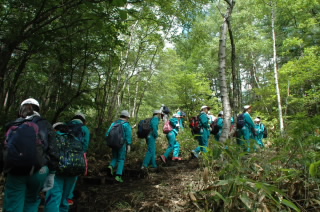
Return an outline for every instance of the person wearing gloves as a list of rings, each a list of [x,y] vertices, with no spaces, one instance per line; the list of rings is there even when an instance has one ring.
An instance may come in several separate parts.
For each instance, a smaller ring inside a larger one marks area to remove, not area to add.
[[[165,153],[163,155],[159,156],[163,163],[166,163],[168,158],[173,151],[173,155],[172,160],[174,161],[178,160],[179,161],[183,159],[180,156],[179,158],[180,150],[180,144],[176,139],[177,136],[179,131],[180,125],[180,115],[176,114],[175,114],[172,116],[174,117],[169,120],[171,125],[173,128],[166,136],[168,140],[169,145]]]
[[[160,122],[161,112],[160,110],[154,110],[152,119],[151,120],[150,124],[151,130],[146,140],[147,140],[148,149],[143,162],[141,169],[144,169],[149,167],[150,164],[153,168],[157,168],[158,166],[156,162],[156,140],[158,137],[159,136],[158,131],[158,127]]]
[[[250,141],[255,139],[256,134],[255,125],[250,115],[250,114],[252,111],[252,106],[250,105],[246,105],[242,108],[244,109],[243,113],[244,121],[245,124],[244,125],[240,130],[240,138],[238,144],[239,144],[243,147],[245,151],[250,152],[251,148],[250,149],[251,144]],[[255,144],[254,142],[253,147],[254,145],[254,149],[256,149]]]
[[[191,156],[194,158],[198,158],[200,152],[207,152],[207,149],[206,149],[209,145],[210,130],[209,119],[207,115],[209,110],[210,110],[210,107],[206,106],[202,106],[201,109],[200,116],[199,114],[200,122],[200,128],[201,128],[200,132],[200,136],[197,136],[198,142],[199,142],[199,146],[195,149],[191,151]]]
[[[214,136],[216,141],[219,141],[220,137],[221,136],[224,124],[224,118],[223,111],[220,111],[218,115],[217,126],[219,130],[219,133],[218,131],[217,135]]]
[[[86,124],[87,124],[86,117],[84,114],[80,113],[76,113],[72,119],[68,124],[69,125],[82,125],[81,128],[84,136],[83,143],[83,147],[85,154],[86,162],[88,162],[87,159],[87,154],[91,138],[91,134],[89,129]],[[73,196],[74,198],[74,192],[78,178],[77,178],[68,196],[68,201],[69,205],[73,205],[74,203]],[[87,175],[88,170],[87,169],[85,175]]]
[[[265,128],[264,124],[261,123],[261,121],[260,117],[258,117],[253,121],[255,122],[255,126],[256,134],[255,138],[257,142],[260,147],[260,148],[264,148],[264,145],[263,140]]]
[[[46,198],[45,211],[48,212],[68,212],[69,210],[69,206],[68,197],[72,191],[77,180],[77,176],[67,176],[60,174],[62,173],[57,172],[56,176],[55,174],[54,184],[53,188],[49,190],[46,194]],[[53,125],[54,129],[58,135],[62,135],[69,132],[68,126],[64,123],[62,122],[58,122]],[[63,141],[66,142],[66,140]]]
[[[31,212],[38,211],[41,199],[39,195],[41,191],[45,192],[53,188],[55,175],[59,162],[59,155],[55,140],[55,133],[50,123],[39,115],[40,107],[39,102],[32,98],[22,101],[19,111],[19,118],[6,126],[8,130],[5,145],[6,156],[4,160],[5,165],[4,172],[7,176],[5,186],[4,205],[3,209],[7,212]],[[13,143],[28,150],[27,151],[18,152],[19,156],[22,156],[23,160],[22,163],[18,157],[15,158],[15,163],[10,162],[12,154]],[[34,165],[29,166],[31,160]],[[16,134],[12,136],[12,131]]]
[[[130,145],[132,144],[132,128],[129,122],[130,116],[129,112],[127,110],[123,110],[120,115],[120,118],[116,121],[112,123],[106,134],[106,138],[109,134],[109,133],[115,124],[122,124],[124,133],[124,138],[125,142],[120,149],[118,149],[112,148],[112,159],[109,166],[108,167],[109,170],[111,175],[114,175],[114,169],[117,168],[116,173],[115,180],[121,183],[123,182],[122,176],[124,169],[125,162],[127,154],[128,153],[129,153],[131,149]]]

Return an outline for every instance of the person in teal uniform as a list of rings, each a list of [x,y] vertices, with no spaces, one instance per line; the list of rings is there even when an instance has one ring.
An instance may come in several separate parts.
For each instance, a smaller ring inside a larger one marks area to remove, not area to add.
[[[244,125],[240,131],[240,138],[238,143],[243,147],[245,151],[250,152],[251,150],[251,145],[256,149],[256,147],[255,142],[256,144],[255,137],[256,133],[255,129],[255,125],[250,115],[250,114],[252,111],[252,107],[251,105],[247,105],[242,109],[244,109],[243,113],[244,119],[245,124]],[[254,141],[254,143],[252,145],[250,141]]]
[[[257,142],[260,147],[260,148],[264,148],[263,138],[264,134],[265,128],[264,124],[261,123],[261,121],[260,117],[258,117],[253,121],[255,122],[255,126],[256,134],[255,138]]]
[[[217,125],[219,129],[219,133],[218,131],[217,135],[214,136],[216,141],[219,141],[220,137],[222,133],[224,122],[224,118],[223,111],[220,111],[218,115]]]
[[[169,146],[164,154],[160,156],[160,159],[165,163],[167,162],[168,158],[171,154],[173,151],[173,155],[172,160],[175,161],[179,161],[183,159],[180,156],[179,158],[180,150],[180,144],[177,140],[176,138],[179,132],[180,124],[180,115],[174,113],[173,118],[172,118],[169,120],[172,127],[173,127],[172,131],[167,134],[166,137],[168,141]]]
[[[207,115],[209,110],[210,110],[210,107],[206,106],[202,106],[199,118],[200,118],[200,128],[201,128],[200,132],[200,136],[197,136],[198,141],[199,145],[197,148],[191,151],[191,156],[194,158],[198,158],[201,151],[202,152],[207,152],[207,149],[206,149],[209,145],[210,130],[209,119]]]
[[[153,113],[153,117],[151,120],[151,124],[150,122],[151,131],[146,140],[147,141],[148,149],[143,162],[141,169],[144,169],[149,167],[150,164],[152,168],[157,168],[158,166],[156,162],[156,140],[158,137],[159,136],[158,131],[158,127],[160,122],[161,112],[160,110],[155,110]]]
[[[8,212],[33,212],[37,211],[41,201],[40,194],[41,191],[46,192],[52,188],[53,188],[55,175],[59,162],[59,158],[58,149],[55,140],[55,133],[50,123],[45,119],[40,116],[40,106],[38,101],[32,98],[22,101],[19,111],[19,118],[15,121],[6,126],[9,128],[11,124],[18,123],[22,121],[29,120],[37,124],[39,128],[39,134],[41,135],[44,146],[44,155],[43,159],[44,165],[40,169],[36,169],[34,167],[10,167],[4,166],[4,172],[6,175],[6,181],[4,187],[4,200],[3,211]]]
[[[180,116],[179,117],[179,129],[182,130],[184,129],[184,123],[186,115],[186,113],[179,109],[178,110],[178,111],[176,115]]]
[[[116,121],[112,123],[108,130],[106,134],[106,138],[107,137],[114,124],[118,123],[122,124],[124,132],[124,134],[125,144],[119,149],[112,148],[112,159],[109,166],[108,167],[109,170],[111,175],[114,175],[114,169],[117,168],[115,174],[116,174],[115,179],[117,181],[121,183],[123,182],[122,176],[123,174],[127,153],[129,153],[131,149],[132,139],[132,128],[129,122],[130,116],[129,112],[127,110],[123,110],[120,115],[120,118]]]
[[[85,154],[85,158],[87,158],[87,154],[91,138],[91,133],[89,129],[86,124],[87,124],[86,117],[83,113],[76,113],[72,119],[69,123],[70,124],[80,124],[83,126],[81,127],[84,137],[84,139],[83,146]],[[68,201],[69,205],[73,205],[74,203],[74,199],[73,201],[74,195],[74,191],[76,186],[77,180],[76,180],[72,188],[68,197]],[[88,171],[87,169],[85,175],[87,175],[87,171]],[[87,159],[86,160],[88,163]],[[78,179],[77,176],[76,178]]]
[[[58,173],[55,176],[54,184],[53,188],[49,190],[46,194],[46,198],[45,209],[46,212],[68,212],[70,206],[68,201],[68,197],[74,188],[74,184],[75,185],[77,180],[77,176],[65,176]],[[62,122],[58,122],[53,125],[53,127],[57,134],[64,135],[62,134],[68,133],[68,128],[66,124]]]

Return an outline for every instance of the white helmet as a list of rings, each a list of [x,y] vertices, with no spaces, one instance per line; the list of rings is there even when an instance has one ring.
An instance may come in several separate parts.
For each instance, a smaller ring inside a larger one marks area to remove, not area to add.
[[[130,118],[130,115],[128,111],[127,110],[123,110],[122,112],[121,110],[121,116],[124,116]]]
[[[29,98],[25,100],[21,103],[21,107],[22,106],[26,104],[30,104],[35,105],[39,107],[40,107],[39,102],[36,100],[32,98]]]

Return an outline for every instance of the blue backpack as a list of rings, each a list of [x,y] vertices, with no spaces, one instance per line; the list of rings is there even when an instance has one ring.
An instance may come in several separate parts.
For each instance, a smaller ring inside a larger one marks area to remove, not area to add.
[[[83,141],[84,137],[81,128],[84,124],[68,124],[68,132],[66,133],[58,131],[56,134],[56,139],[57,145],[59,152],[59,166],[57,172],[58,175],[69,176],[76,176],[83,175],[86,170],[86,163],[85,154],[83,148]]]
[[[106,142],[109,147],[115,149],[119,149],[124,145],[125,141],[125,136],[123,127],[123,123],[124,124],[128,122],[123,122],[121,123],[117,123],[113,124],[113,125],[109,133],[106,137]]]
[[[45,142],[40,133],[40,130],[37,122],[44,119],[36,116],[32,119],[18,119],[9,125],[9,129],[7,130],[4,145],[3,160],[4,158],[4,169],[5,173],[9,172],[13,174],[22,175],[31,175],[45,165],[47,161],[46,157],[45,148]]]

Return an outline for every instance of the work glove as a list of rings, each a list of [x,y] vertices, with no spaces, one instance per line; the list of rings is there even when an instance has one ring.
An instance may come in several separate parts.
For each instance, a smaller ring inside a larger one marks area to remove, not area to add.
[[[45,192],[53,188],[54,184],[54,180],[55,174],[49,174],[46,179],[44,183],[43,190],[41,191]]]
[[[130,153],[131,149],[131,146],[129,145],[127,145],[127,154]]]

